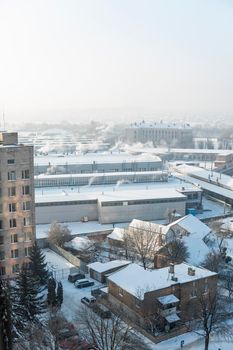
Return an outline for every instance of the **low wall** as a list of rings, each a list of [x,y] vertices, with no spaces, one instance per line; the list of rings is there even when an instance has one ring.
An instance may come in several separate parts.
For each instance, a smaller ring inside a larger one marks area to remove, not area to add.
[[[49,243],[49,248],[59,255],[61,256],[67,260],[72,264],[80,269],[81,272],[85,273],[89,272],[88,271],[86,263],[79,258],[75,256],[69,252],[58,246],[53,244]]]

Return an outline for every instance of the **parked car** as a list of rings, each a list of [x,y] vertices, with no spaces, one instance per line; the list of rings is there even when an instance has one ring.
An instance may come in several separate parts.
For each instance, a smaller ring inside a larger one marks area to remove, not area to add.
[[[84,279],[85,277],[85,275],[80,273],[70,273],[68,277],[68,281],[73,283],[77,281],[77,280]]]
[[[86,279],[81,279],[79,280],[78,280],[74,283],[75,287],[79,288],[83,288],[91,286],[95,285],[93,284],[95,283]]]
[[[82,303],[88,306],[91,306],[95,304],[96,302],[96,298],[92,296],[90,297],[83,297],[81,300]]]

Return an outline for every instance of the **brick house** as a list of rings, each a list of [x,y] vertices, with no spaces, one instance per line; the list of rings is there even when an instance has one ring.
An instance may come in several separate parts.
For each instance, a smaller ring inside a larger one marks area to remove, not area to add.
[[[184,263],[154,270],[145,270],[139,265],[133,263],[108,277],[107,281],[108,287],[108,301],[122,308],[131,320],[138,323],[142,327],[150,331],[156,329],[162,331],[168,331],[174,328],[179,328],[183,322],[190,320],[195,315],[189,310],[195,310],[197,293],[201,292],[204,293],[215,291],[217,286],[217,274],[208,270],[199,267],[195,267]]]

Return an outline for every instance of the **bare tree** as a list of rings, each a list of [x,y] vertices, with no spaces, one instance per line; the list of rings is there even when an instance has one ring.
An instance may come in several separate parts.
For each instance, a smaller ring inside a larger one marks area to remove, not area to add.
[[[215,272],[219,272],[220,270],[221,264],[223,260],[223,257],[221,253],[213,251],[213,252],[208,253],[203,263],[202,262],[202,266],[211,271]]]
[[[228,325],[227,320],[230,315],[229,311],[229,303],[220,294],[218,290],[214,291],[210,290],[207,292],[203,291],[198,291],[196,298],[196,306],[197,307],[193,308],[193,304],[190,311],[192,315],[197,321],[190,323],[192,330],[198,334],[204,336],[205,343],[204,344],[204,350],[208,350],[209,348],[210,335],[213,334],[217,335],[221,335],[221,338],[232,338],[231,326]]]
[[[221,284],[224,289],[228,292],[228,297],[230,302],[231,301],[233,294],[233,276],[232,272],[229,272],[228,270],[228,272],[221,275],[220,276],[222,284]]]
[[[111,318],[107,319],[100,318],[97,314],[93,313],[93,312],[89,307],[83,306],[79,313],[78,320],[79,323],[82,328],[82,335],[91,343],[97,347],[102,350],[147,350],[148,348],[146,344],[142,340],[136,333],[131,325],[125,322],[123,322],[121,318],[124,316],[124,312],[121,310],[114,311]]]
[[[181,263],[189,258],[189,254],[188,249],[184,242],[180,239],[176,238],[168,243],[167,244],[164,249],[164,253],[168,260],[169,260],[173,263]]]
[[[210,225],[209,225],[216,238],[216,242],[218,247],[219,252],[222,253],[226,252],[225,241],[229,234],[229,230],[227,229],[222,229],[222,222],[220,221],[215,221],[217,220],[210,222]]]
[[[160,235],[152,229],[151,223],[147,222],[143,222],[135,227],[130,226],[125,232],[124,239],[127,244],[127,250],[135,253],[145,269],[147,269],[149,265],[154,258],[155,253],[157,248],[160,244]]]
[[[53,222],[50,227],[48,231],[48,240],[53,244],[55,244],[61,247],[63,247],[65,242],[68,242],[72,238],[71,234],[71,230],[69,229],[67,225],[58,223],[59,222]]]

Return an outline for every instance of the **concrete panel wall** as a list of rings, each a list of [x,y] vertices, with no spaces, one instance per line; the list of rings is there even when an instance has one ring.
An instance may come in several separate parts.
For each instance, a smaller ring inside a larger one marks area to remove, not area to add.
[[[149,220],[167,219],[168,210],[173,210],[175,209],[177,213],[181,214],[182,216],[185,215],[185,200],[181,202],[162,203],[144,204],[133,205],[117,206],[109,206],[103,207],[99,205],[98,207],[99,215],[99,222],[103,224],[107,223],[111,223],[128,222],[136,218],[137,219],[146,220],[151,221]]]
[[[89,220],[94,220],[94,221],[98,220],[97,204],[83,204],[81,205],[74,205],[48,206],[36,207],[36,224],[48,224],[54,221],[63,222],[67,222],[80,221],[85,216],[87,216]]]

